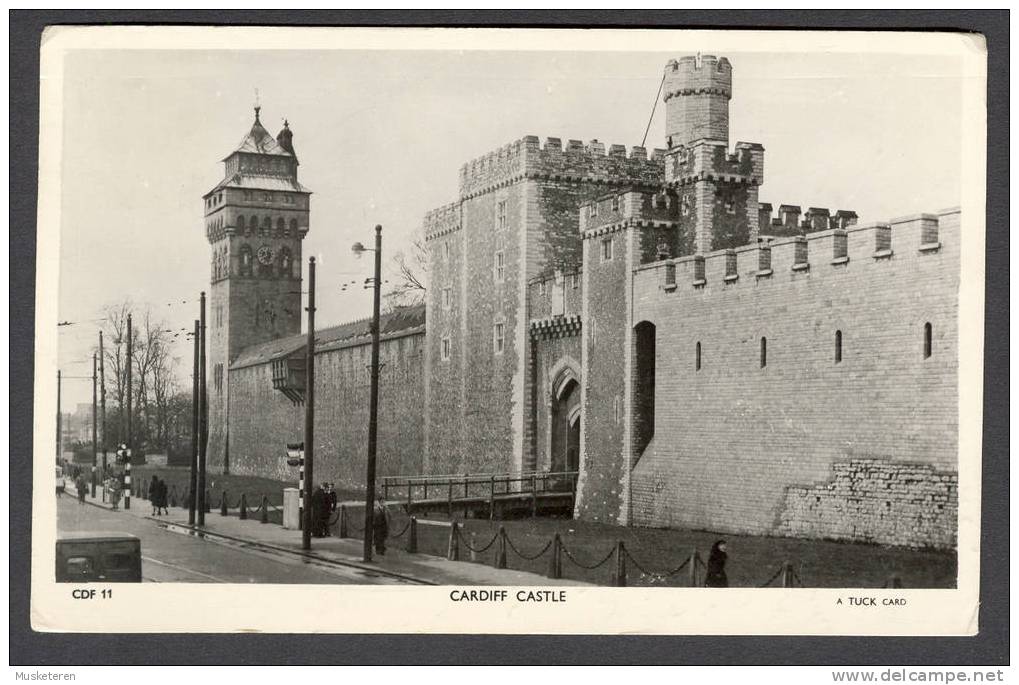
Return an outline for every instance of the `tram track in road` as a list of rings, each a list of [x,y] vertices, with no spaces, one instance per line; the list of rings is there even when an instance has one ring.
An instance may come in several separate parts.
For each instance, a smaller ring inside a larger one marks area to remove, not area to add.
[[[281,563],[290,564],[299,563],[316,567],[320,570],[349,578],[351,574],[363,576],[368,579],[379,578],[390,578],[400,584],[421,585],[432,585],[436,583],[411,576],[351,562],[328,558],[314,553],[289,549],[266,543],[240,538],[219,532],[213,532],[184,524],[172,523],[150,519],[155,521],[159,527],[169,532],[183,535],[242,551]],[[218,579],[214,582],[233,582]],[[190,569],[180,568],[187,573]]]

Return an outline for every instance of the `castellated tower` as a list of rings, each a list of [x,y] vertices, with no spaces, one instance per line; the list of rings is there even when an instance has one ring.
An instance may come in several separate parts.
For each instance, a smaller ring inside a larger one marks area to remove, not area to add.
[[[237,147],[224,160],[225,178],[203,197],[206,235],[211,247],[211,285],[207,317],[209,429],[208,457],[210,466],[229,472],[229,366],[244,348],[301,332],[301,245],[309,227],[310,191],[297,181],[298,160],[293,147],[293,135],[286,121],[276,139],[262,126],[257,106],[253,125]]]
[[[678,194],[681,210],[680,223],[693,234],[693,252],[702,254],[721,249],[733,249],[757,241],[759,230],[758,186],[763,182],[763,148],[760,144],[737,142],[734,153],[729,153],[729,103],[732,93],[732,67],[727,59],[709,55],[684,57],[668,62],[665,69],[664,99],[666,107],[666,138],[669,149],[665,167],[665,183]]]
[[[688,145],[697,140],[708,139],[724,142],[727,147],[729,138],[729,101],[732,96],[732,69],[728,60],[710,55],[697,55],[669,61],[666,66],[663,96],[666,103],[666,135],[669,147]]]

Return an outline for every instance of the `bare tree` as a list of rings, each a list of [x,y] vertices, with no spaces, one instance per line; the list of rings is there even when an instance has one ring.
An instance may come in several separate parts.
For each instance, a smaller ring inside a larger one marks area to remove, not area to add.
[[[394,309],[400,307],[416,305],[424,303],[428,287],[429,267],[428,250],[423,238],[420,234],[412,242],[408,250],[396,252],[392,259],[393,285],[384,295],[388,309]]]
[[[140,313],[140,320],[130,300],[107,307],[104,328],[111,343],[105,351],[106,365],[112,375],[114,395],[117,403],[119,419],[115,425],[118,441],[123,439],[123,431],[126,424],[127,357],[127,318],[130,313],[133,319],[132,372],[132,389],[133,399],[132,416],[134,420],[136,445],[147,442],[155,446],[164,447],[169,431],[168,422],[170,421],[169,402],[177,387],[177,364],[171,353],[171,345],[165,323],[155,318],[150,307],[146,306]]]

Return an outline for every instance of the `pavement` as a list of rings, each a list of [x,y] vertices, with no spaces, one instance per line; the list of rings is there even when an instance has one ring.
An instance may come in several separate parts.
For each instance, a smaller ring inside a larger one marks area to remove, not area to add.
[[[301,531],[285,529],[276,523],[260,524],[257,515],[243,521],[235,515],[224,517],[217,511],[205,514],[205,527],[189,526],[187,510],[171,507],[168,515],[153,516],[150,502],[137,498],[131,498],[131,509],[125,510],[122,498],[119,511],[110,515],[129,516],[162,528],[181,532],[210,534],[203,544],[221,543],[235,546],[247,544],[258,545],[263,553],[292,556],[305,562],[322,562],[341,565],[375,578],[380,574],[397,582],[410,582],[441,585],[561,586],[584,586],[590,584],[570,579],[551,579],[542,575],[511,569],[500,569],[476,563],[450,561],[442,557],[423,554],[412,554],[391,545],[384,556],[375,554],[371,563],[363,562],[363,541],[359,538],[313,538],[310,553],[301,549]],[[112,506],[103,500],[103,487],[98,485],[95,498],[86,495],[86,504],[110,510]],[[69,482],[65,488],[68,498],[77,497],[74,485]]]

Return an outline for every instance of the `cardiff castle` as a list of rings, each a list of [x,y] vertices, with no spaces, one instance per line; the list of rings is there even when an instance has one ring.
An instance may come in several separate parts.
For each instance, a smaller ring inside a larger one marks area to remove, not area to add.
[[[527,135],[461,166],[457,198],[423,216],[430,281],[425,305],[395,309],[382,317],[378,475],[576,473],[575,518],[616,524],[950,548],[956,545],[958,489],[958,299],[960,244],[958,208],[864,224],[851,210],[763,202],[765,150],[760,144],[728,140],[733,68],[727,59],[698,54],[667,63],[663,87],[666,127],[662,150]],[[202,199],[211,256],[209,339],[209,469],[295,481],[283,447],[302,436],[305,338],[300,332],[302,240],[310,229],[310,191],[298,181],[298,158],[288,123],[275,138],[261,125],[257,108],[253,127],[224,161],[224,179]],[[316,331],[316,477],[349,488],[363,487],[368,425],[370,321],[366,319]]]

